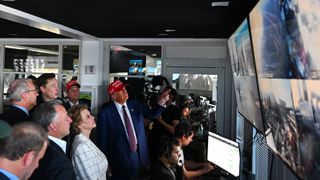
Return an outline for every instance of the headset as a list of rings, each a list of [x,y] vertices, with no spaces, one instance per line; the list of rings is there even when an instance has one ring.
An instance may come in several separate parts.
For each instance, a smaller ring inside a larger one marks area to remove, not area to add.
[[[169,137],[165,136],[162,136],[160,139],[159,143],[159,147],[157,151],[157,156],[159,157],[163,155],[167,158],[171,157],[170,156],[170,148],[171,150],[173,149],[169,146],[171,145]]]

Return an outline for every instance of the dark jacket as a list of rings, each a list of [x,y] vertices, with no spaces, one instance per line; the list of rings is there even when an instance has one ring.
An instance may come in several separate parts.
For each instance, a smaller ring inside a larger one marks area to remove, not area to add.
[[[98,136],[98,144],[101,151],[104,152],[108,159],[109,164],[112,170],[112,177],[123,177],[128,178],[137,176],[140,173],[137,171],[141,171],[149,166],[149,157],[146,136],[144,126],[144,117],[155,115],[160,115],[163,109],[159,107],[156,111],[150,111],[147,109],[140,103],[136,101],[127,101],[127,105],[132,119],[135,132],[138,143],[138,149],[137,153],[131,153],[129,143],[127,136],[126,131],[119,113],[114,102],[108,103],[102,107],[99,116],[97,124]]]
[[[176,168],[170,171],[160,160],[156,160],[152,165],[150,171],[150,180],[183,180],[183,175],[181,174],[182,172],[177,165]]]
[[[13,106],[9,106],[8,110],[7,110],[3,113],[0,115],[0,119],[1,119],[7,122],[11,125],[17,124],[17,123],[25,121],[29,121],[29,115],[27,114],[22,110],[17,107]]]
[[[44,156],[39,162],[39,166],[33,173],[29,180],[67,180],[65,179],[71,180],[75,180],[76,178],[74,170],[72,165],[67,156],[64,152],[56,143],[51,140],[50,139],[50,143],[47,148]]]
[[[90,110],[91,107],[91,103],[90,100],[84,99],[79,99],[79,104],[86,104]],[[70,109],[71,109],[71,107],[69,101],[68,101],[64,103],[64,106],[67,111]]]
[[[11,180],[9,178],[2,173],[0,171],[0,180]]]

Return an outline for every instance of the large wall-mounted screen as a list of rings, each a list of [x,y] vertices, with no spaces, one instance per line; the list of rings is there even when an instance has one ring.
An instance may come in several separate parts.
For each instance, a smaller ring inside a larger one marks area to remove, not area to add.
[[[256,75],[256,71],[254,63],[251,43],[249,31],[248,22],[249,21],[245,20],[244,21],[228,40],[228,44],[230,56],[235,89],[236,95],[237,105],[239,113],[247,119],[260,133],[264,134],[264,127],[262,119],[258,90],[257,83]]]
[[[272,150],[279,155],[284,162],[301,178],[308,179],[318,179],[320,175],[320,70],[320,1],[308,0],[261,0],[254,8],[249,15],[253,49],[258,79],[261,102],[265,123],[267,143]]]

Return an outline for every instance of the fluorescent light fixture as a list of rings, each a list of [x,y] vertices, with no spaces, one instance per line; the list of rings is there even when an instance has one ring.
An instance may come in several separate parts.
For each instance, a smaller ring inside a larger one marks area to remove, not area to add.
[[[158,36],[168,36],[170,34],[166,33],[159,33]]]
[[[173,29],[165,29],[165,32],[168,32],[166,33],[171,32],[175,32],[177,30]]]
[[[42,53],[54,55],[58,56],[59,54],[59,52],[50,50],[43,49],[31,47],[24,46],[14,45],[5,45],[5,48],[13,49],[22,50],[26,50],[38,53]]]
[[[211,7],[223,6],[224,7],[228,6],[230,2],[226,1],[222,1],[220,2],[213,2],[211,3]]]

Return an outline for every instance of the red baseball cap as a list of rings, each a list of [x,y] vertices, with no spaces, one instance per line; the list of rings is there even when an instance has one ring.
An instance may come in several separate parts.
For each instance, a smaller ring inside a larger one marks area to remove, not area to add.
[[[79,87],[80,88],[81,87],[79,83],[75,80],[73,80],[69,81],[66,85],[66,91],[68,92],[71,87],[75,85]]]
[[[126,88],[127,84],[123,84],[120,80],[117,80],[113,82],[108,86],[108,91],[109,95],[111,95],[115,93],[116,92],[117,92],[121,91],[125,86]]]

